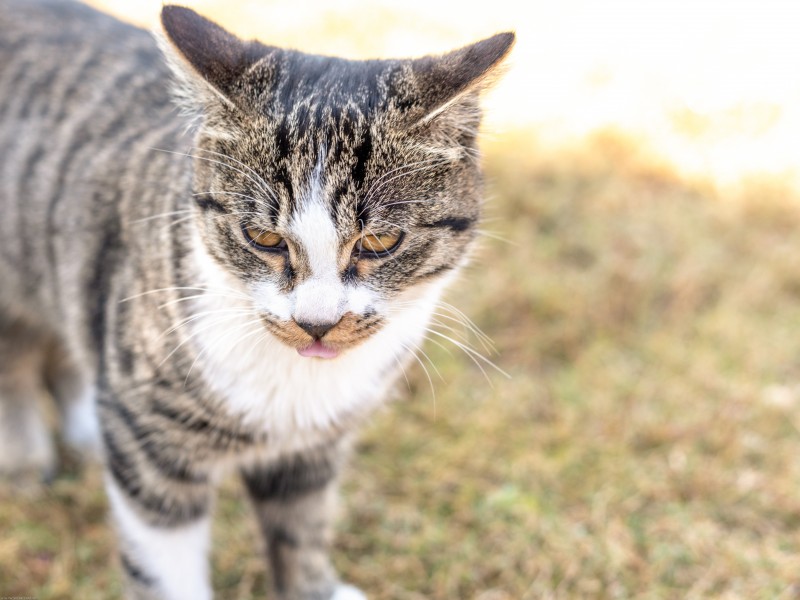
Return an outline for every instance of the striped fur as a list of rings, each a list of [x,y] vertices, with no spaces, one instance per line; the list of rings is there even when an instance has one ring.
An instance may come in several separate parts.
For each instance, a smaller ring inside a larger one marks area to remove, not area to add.
[[[382,399],[422,338],[441,291],[468,256],[480,212],[480,172],[475,160],[479,92],[510,47],[514,37],[507,33],[437,58],[357,62],[304,54],[240,40],[187,9],[164,7],[161,40],[70,0],[0,0],[0,337],[0,472],[54,470],[53,448],[39,412],[39,397],[50,392],[61,410],[66,439],[85,450],[100,445],[129,595],[136,598],[211,598],[205,554],[214,483],[226,469],[240,469],[263,531],[278,596],[289,600],[363,599],[355,588],[339,584],[327,558],[330,508],[348,434]],[[397,232],[397,247],[370,253],[361,246],[364,235]],[[272,231],[285,240],[279,248],[256,247],[247,231]]]

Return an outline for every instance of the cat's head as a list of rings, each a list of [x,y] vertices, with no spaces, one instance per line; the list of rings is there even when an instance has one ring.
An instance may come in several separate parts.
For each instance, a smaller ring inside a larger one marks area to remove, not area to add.
[[[355,61],[312,55],[241,40],[187,8],[166,5],[161,13],[169,57],[180,80],[181,103],[199,116],[195,164],[195,217],[204,247],[217,266],[235,278],[241,290],[249,296],[270,332],[305,356],[331,357],[366,340],[388,323],[437,295],[448,275],[466,262],[481,209],[481,173],[476,161],[476,136],[480,118],[478,96],[514,43],[514,34],[504,33],[442,56],[403,60]]]

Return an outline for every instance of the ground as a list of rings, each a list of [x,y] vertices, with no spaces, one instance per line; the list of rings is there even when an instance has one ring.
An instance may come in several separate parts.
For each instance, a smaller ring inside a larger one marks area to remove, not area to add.
[[[363,433],[344,481],[335,560],[344,578],[365,589],[374,600],[527,600],[549,598],[797,598],[800,589],[800,197],[766,179],[726,190],[680,177],[617,135],[602,133],[573,149],[552,153],[538,148],[533,137],[520,132],[487,145],[489,204],[483,248],[450,297],[493,340],[498,353],[488,356],[509,378],[440,338],[426,346],[428,378],[419,366],[410,370],[399,400],[376,416]],[[67,470],[49,488],[19,493],[0,487],[0,596],[31,596],[40,600],[117,598],[121,596],[99,473]],[[259,553],[254,523],[237,485],[231,480],[222,491],[215,528],[213,584],[219,599],[264,597],[269,582]],[[487,355],[474,335],[470,345]]]

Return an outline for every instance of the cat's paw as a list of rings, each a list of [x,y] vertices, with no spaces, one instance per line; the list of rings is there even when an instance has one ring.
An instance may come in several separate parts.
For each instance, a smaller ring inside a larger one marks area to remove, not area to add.
[[[367,600],[366,595],[358,589],[353,586],[342,584],[340,584],[335,590],[330,600]]]
[[[95,410],[94,397],[87,391],[83,397],[69,405],[65,410],[62,426],[64,440],[69,448],[80,458],[81,462],[92,463],[100,460],[102,449],[100,428]]]

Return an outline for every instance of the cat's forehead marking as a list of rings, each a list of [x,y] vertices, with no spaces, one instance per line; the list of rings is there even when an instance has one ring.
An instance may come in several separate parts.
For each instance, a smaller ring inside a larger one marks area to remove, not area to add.
[[[310,177],[305,194],[301,197],[299,209],[293,216],[291,226],[293,235],[300,245],[307,271],[304,278],[294,291],[294,317],[298,322],[313,323],[336,323],[341,317],[345,299],[343,286],[338,274],[339,236],[330,212],[325,194],[323,166],[326,153],[324,145],[318,153],[317,163]]]
[[[324,166],[327,150],[323,144],[319,150],[316,164],[308,180],[305,193],[301,195],[299,203],[291,218],[290,227],[293,235],[302,247],[309,270],[308,276],[315,278],[336,278],[339,236],[328,206],[324,178]]]
[[[309,171],[323,163],[326,185],[330,191],[328,200],[335,222],[340,216],[338,204],[343,197],[358,201],[356,191],[363,186],[376,162],[376,146],[386,142],[380,134],[381,127],[377,127],[376,91],[370,89],[366,82],[350,82],[346,85],[338,80],[304,78],[298,82],[288,76],[294,71],[289,69],[280,79],[272,101],[265,101],[264,109],[272,143],[271,151],[275,166],[270,176],[284,188],[288,202],[294,209],[304,191],[297,188],[305,186]],[[361,76],[356,66],[336,66],[346,81],[352,79],[350,70]],[[319,151],[324,145],[325,152],[321,163]]]

